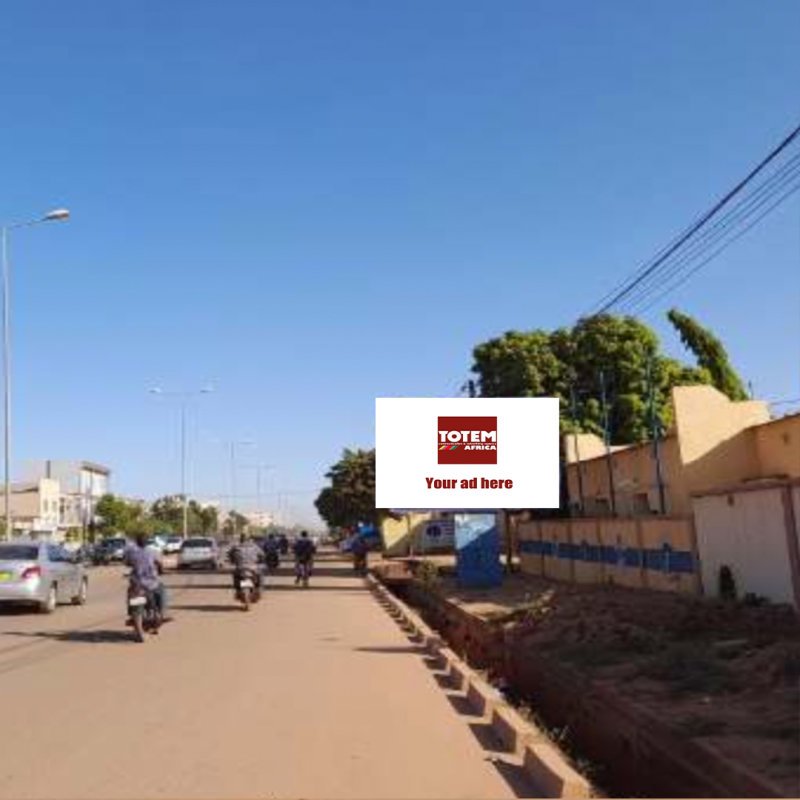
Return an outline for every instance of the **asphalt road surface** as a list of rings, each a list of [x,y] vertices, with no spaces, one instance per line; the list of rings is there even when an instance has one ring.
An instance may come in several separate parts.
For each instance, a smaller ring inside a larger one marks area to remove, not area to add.
[[[234,603],[227,574],[168,574],[174,620],[143,645],[134,643],[124,623],[124,579],[119,568],[98,568],[90,571],[90,603],[84,607],[61,607],[51,616],[0,610],[0,716],[4,733],[0,747],[0,798],[491,798],[533,796],[516,761],[493,753],[488,730],[437,682],[435,674],[365,587],[341,562],[321,560],[309,590],[296,589],[288,572],[273,579],[263,601],[246,614]]]

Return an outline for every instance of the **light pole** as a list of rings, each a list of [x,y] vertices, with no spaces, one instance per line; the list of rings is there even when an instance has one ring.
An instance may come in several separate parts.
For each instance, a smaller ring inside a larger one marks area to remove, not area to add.
[[[13,531],[13,523],[11,509],[11,354],[10,331],[10,278],[9,245],[10,232],[16,229],[52,221],[63,221],[69,218],[70,212],[64,208],[51,211],[42,217],[30,220],[4,225],[0,236],[2,255],[2,287],[3,291],[2,314],[2,337],[4,392],[4,414],[3,418],[4,436],[4,467],[5,533],[6,538],[10,538]]]
[[[188,535],[188,500],[186,488],[187,460],[186,435],[186,410],[188,401],[192,398],[213,392],[214,386],[207,386],[198,390],[190,391],[166,391],[160,387],[154,387],[149,390],[151,394],[155,394],[161,396],[178,398],[180,402],[180,481],[182,504],[182,538],[186,539]]]
[[[266,464],[257,464],[255,465],[248,465],[245,467],[256,471],[256,509],[259,514],[262,512],[261,502],[262,496],[262,473],[275,469],[274,465]]]
[[[236,513],[235,505],[237,494],[237,490],[236,471],[237,467],[236,462],[236,451],[237,447],[246,446],[255,446],[255,441],[247,439],[231,440],[224,443],[229,447],[230,457],[231,502],[231,512]],[[238,531],[238,524],[235,514],[232,518],[233,537],[235,537]]]

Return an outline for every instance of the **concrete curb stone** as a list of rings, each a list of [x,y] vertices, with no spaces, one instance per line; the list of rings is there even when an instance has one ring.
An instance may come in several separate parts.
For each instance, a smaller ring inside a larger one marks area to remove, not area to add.
[[[509,751],[523,757],[523,767],[529,778],[542,793],[544,797],[580,800],[594,796],[590,783],[574,769],[556,746],[549,742],[541,731],[525,719],[507,703],[500,692],[482,678],[450,649],[442,638],[428,627],[418,614],[391,593],[374,575],[370,574],[366,580],[380,602],[406,633],[412,632],[447,673],[453,690],[466,693],[468,703],[481,718],[488,718],[494,734]]]

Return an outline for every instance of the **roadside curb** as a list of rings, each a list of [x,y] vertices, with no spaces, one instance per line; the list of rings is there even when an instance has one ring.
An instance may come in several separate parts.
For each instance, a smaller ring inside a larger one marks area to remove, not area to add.
[[[522,757],[523,768],[528,777],[546,798],[568,798],[572,800],[595,797],[591,784],[572,767],[558,748],[550,742],[542,731],[519,714],[504,698],[501,693],[484,679],[447,646],[446,642],[425,623],[417,613],[392,594],[371,572],[366,578],[367,585],[378,601],[411,639],[420,644],[420,649],[426,651],[446,677],[450,688],[465,694],[467,702],[476,715],[487,721],[498,740],[508,752]]]

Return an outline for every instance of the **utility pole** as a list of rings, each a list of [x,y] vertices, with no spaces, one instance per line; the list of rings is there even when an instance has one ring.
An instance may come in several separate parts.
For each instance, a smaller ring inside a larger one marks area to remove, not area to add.
[[[611,453],[611,444],[609,414],[605,376],[602,370],[599,375],[600,381],[601,401],[603,417],[603,425],[604,439],[608,476],[611,512],[612,516],[617,516],[616,503],[615,483],[613,472],[613,463]]]
[[[208,394],[214,391],[214,386],[207,386],[198,390],[190,391],[166,391],[160,387],[154,387],[149,390],[151,394],[167,397],[177,398],[180,402],[180,423],[179,427],[180,439],[180,492],[182,507],[182,538],[186,539],[188,535],[188,500],[186,483],[187,473],[186,419],[187,402],[197,396]]]
[[[582,463],[580,459],[578,434],[577,429],[577,399],[574,384],[570,384],[570,412],[573,429],[573,439],[579,498],[581,516],[585,515],[585,506]]]
[[[666,514],[666,501],[660,450],[660,436],[659,423],[656,412],[655,401],[655,393],[653,369],[653,361],[651,356],[647,362],[648,401],[652,443],[653,447],[653,455],[655,466],[659,500],[659,512],[662,516]]]

